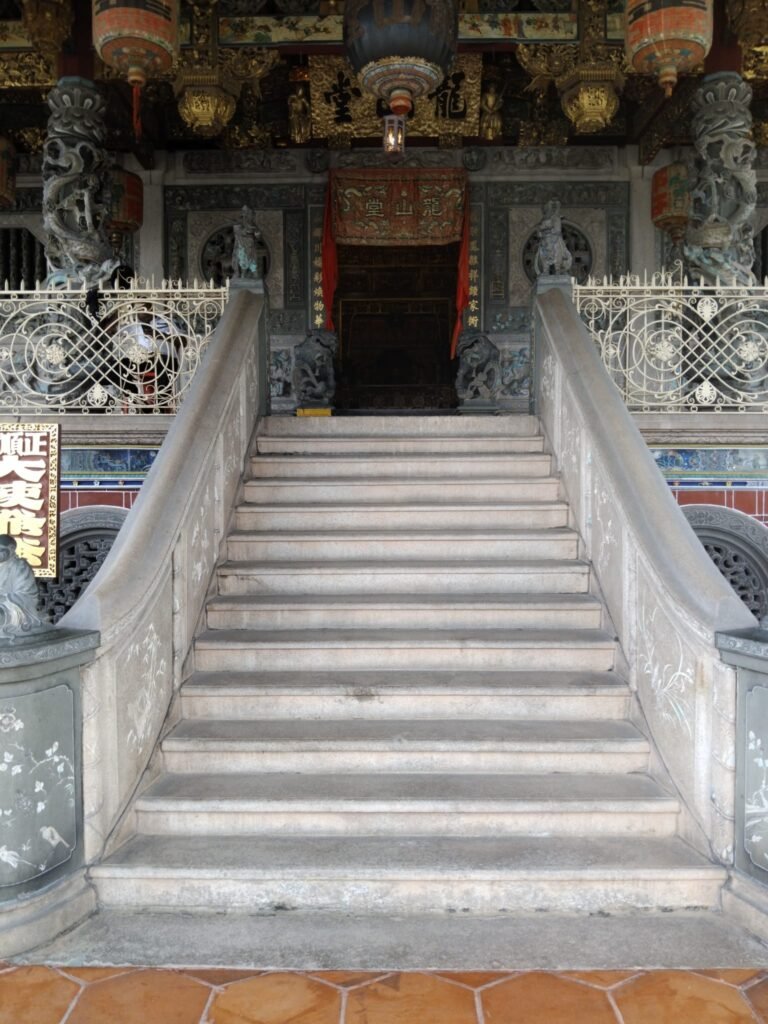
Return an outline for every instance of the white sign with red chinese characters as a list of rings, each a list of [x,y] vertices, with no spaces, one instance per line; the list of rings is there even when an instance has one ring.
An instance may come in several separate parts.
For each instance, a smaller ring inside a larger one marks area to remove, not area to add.
[[[55,578],[57,574],[59,433],[58,424],[40,424],[0,423],[0,533],[14,537],[18,556],[27,560],[37,577]]]

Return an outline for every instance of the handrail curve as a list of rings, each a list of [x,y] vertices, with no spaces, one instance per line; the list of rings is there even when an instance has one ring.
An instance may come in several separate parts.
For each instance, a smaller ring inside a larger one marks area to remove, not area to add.
[[[149,472],[136,501],[105,562],[84,595],[60,621],[63,628],[99,630],[102,641],[95,660],[83,671],[83,771],[86,858],[97,859],[148,763],[173,698],[180,685],[230,515],[253,430],[266,402],[264,297],[243,289],[233,293],[183,404]]]
[[[715,643],[716,632],[753,627],[756,621],[711,561],[672,496],[571,300],[569,280],[539,281],[534,307],[535,339],[534,401],[569,498],[571,511],[619,641],[633,695],[633,715],[652,740],[652,764],[672,782],[682,799],[681,833],[706,853],[730,864],[733,852],[735,675],[719,658]]]

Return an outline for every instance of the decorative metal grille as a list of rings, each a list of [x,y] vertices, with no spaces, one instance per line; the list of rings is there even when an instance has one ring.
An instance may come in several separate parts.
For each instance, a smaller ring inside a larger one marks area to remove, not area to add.
[[[229,296],[227,287],[182,287],[170,281],[159,287],[137,287],[99,291],[23,290],[0,292],[0,412],[100,413],[174,413],[191,382]]]
[[[618,283],[591,279],[584,285],[574,284],[574,301],[595,341],[603,361],[630,408],[637,411],[765,411],[768,407],[768,287],[692,287],[677,274],[662,272],[643,282],[636,276],[621,278]]]

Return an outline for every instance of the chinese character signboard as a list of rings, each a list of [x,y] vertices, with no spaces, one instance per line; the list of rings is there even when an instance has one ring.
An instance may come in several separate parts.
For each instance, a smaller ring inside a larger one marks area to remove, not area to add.
[[[466,196],[466,172],[460,169],[442,168],[426,169],[398,168],[391,169],[337,170],[333,172],[330,181],[334,235],[337,244],[390,246],[395,245],[444,245],[461,240]]]
[[[17,543],[16,552],[31,565],[36,576],[55,578],[57,566],[59,427],[54,424],[16,424],[0,423],[0,534],[13,536]]]

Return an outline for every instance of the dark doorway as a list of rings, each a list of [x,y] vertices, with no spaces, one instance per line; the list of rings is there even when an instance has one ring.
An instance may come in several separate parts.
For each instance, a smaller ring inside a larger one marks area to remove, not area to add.
[[[458,243],[446,246],[373,247],[361,246],[339,246],[339,279],[334,313],[340,340],[337,373],[336,407],[341,410],[437,410],[455,407],[454,369],[449,350],[454,317],[458,253]]]

